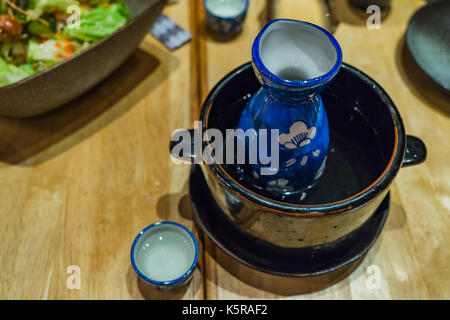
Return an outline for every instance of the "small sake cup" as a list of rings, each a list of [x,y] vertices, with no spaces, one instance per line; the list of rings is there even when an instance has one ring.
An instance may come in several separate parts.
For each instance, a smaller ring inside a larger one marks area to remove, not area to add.
[[[204,0],[203,2],[206,13],[206,23],[209,28],[219,34],[224,35],[231,35],[239,33],[242,29],[244,20],[245,20],[249,4],[249,0]]]
[[[145,228],[136,237],[132,246],[130,255],[132,267],[140,278],[151,287],[160,291],[168,291],[179,288],[187,284],[191,279],[198,260],[199,249],[197,240],[193,234],[186,227],[174,222],[165,221],[153,224]]]

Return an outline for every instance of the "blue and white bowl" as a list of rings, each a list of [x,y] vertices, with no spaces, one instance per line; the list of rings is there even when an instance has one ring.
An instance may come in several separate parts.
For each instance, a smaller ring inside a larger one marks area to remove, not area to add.
[[[204,6],[206,13],[206,23],[211,30],[223,35],[230,35],[235,34],[241,31],[247,12],[249,4],[249,0],[204,0]]]
[[[166,291],[178,288],[187,284],[191,279],[195,268],[197,264],[199,251],[198,243],[194,235],[186,227],[174,222],[165,221],[152,224],[140,232],[135,239],[132,246],[130,256],[132,265],[135,271],[142,280],[155,289],[162,291]]]

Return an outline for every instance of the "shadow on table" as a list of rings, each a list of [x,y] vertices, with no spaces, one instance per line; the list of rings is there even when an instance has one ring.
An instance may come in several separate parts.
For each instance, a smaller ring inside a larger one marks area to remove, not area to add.
[[[177,204],[177,215],[179,214],[183,218],[188,220],[192,220],[192,210],[191,201],[189,195],[184,193],[178,193],[176,194],[167,194],[159,198],[157,204],[157,213],[159,218],[163,220],[170,220],[170,214],[169,216],[171,206]]]
[[[414,60],[408,48],[405,36],[404,36],[398,41],[396,52],[396,65],[402,78],[410,90],[411,93],[428,105],[447,116],[450,116],[450,93],[447,92],[426,75]]]
[[[161,82],[161,72],[157,72],[161,63],[158,58],[138,48],[124,64],[106,79],[88,92],[56,110],[43,115],[25,119],[7,118],[0,118],[0,161],[12,164],[19,164],[23,166],[32,166],[46,161],[69,149],[97,132],[124,114]],[[146,90],[132,90],[145,80]]]
[[[189,220],[193,219],[192,207],[190,198],[188,185],[189,183],[189,179],[187,179],[182,188],[180,192],[168,194],[163,195],[158,199],[156,209],[158,216],[161,220],[171,220],[175,216],[179,216],[185,219]],[[172,208],[176,206],[176,213],[173,215],[171,215]]]
[[[327,274],[312,277],[300,278],[285,277],[273,275],[261,272],[248,267],[238,262],[228,255],[218,247],[213,244],[211,240],[205,237],[206,244],[204,246],[209,255],[224,269],[233,276],[246,284],[258,289],[278,295],[283,296],[290,296],[314,293],[325,289],[336,284],[350,275],[361,263],[366,256],[363,256],[357,260],[341,269],[333,271]],[[227,291],[235,292],[242,295],[242,287],[237,286],[225,281],[216,284]],[[206,276],[212,283],[217,279],[209,279],[210,275],[206,271]],[[263,298],[259,295],[251,298]],[[378,251],[374,247],[373,250]]]

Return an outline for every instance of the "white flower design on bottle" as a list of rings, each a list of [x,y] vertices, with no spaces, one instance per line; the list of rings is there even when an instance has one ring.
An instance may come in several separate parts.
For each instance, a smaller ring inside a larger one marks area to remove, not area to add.
[[[326,156],[323,161],[321,165],[314,178],[314,180],[316,180],[320,178],[323,174],[325,170],[326,166],[327,156]]]
[[[279,137],[279,142],[285,147],[289,149],[296,149],[308,145],[315,136],[316,134],[316,129],[313,125],[310,129],[303,121],[297,121],[291,125],[290,129],[288,134],[281,134]]]
[[[270,191],[284,191],[282,192],[289,191],[293,191],[294,188],[292,186],[288,186],[289,181],[285,179],[279,179],[271,181],[268,184],[267,190]]]
[[[285,165],[287,166],[285,167],[288,167],[296,163],[297,161],[297,159],[295,158],[288,160]],[[308,159],[308,155],[304,155],[302,159],[301,164],[302,167],[306,166]]]

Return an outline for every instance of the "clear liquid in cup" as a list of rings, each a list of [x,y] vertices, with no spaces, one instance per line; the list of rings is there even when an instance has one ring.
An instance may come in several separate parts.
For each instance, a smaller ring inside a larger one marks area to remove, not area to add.
[[[168,230],[162,230],[150,235],[145,239],[140,242],[138,250],[136,254],[136,261],[141,272],[150,279],[161,282],[174,280],[179,278],[187,272],[191,266],[195,258],[195,249],[190,239],[176,231]]]

